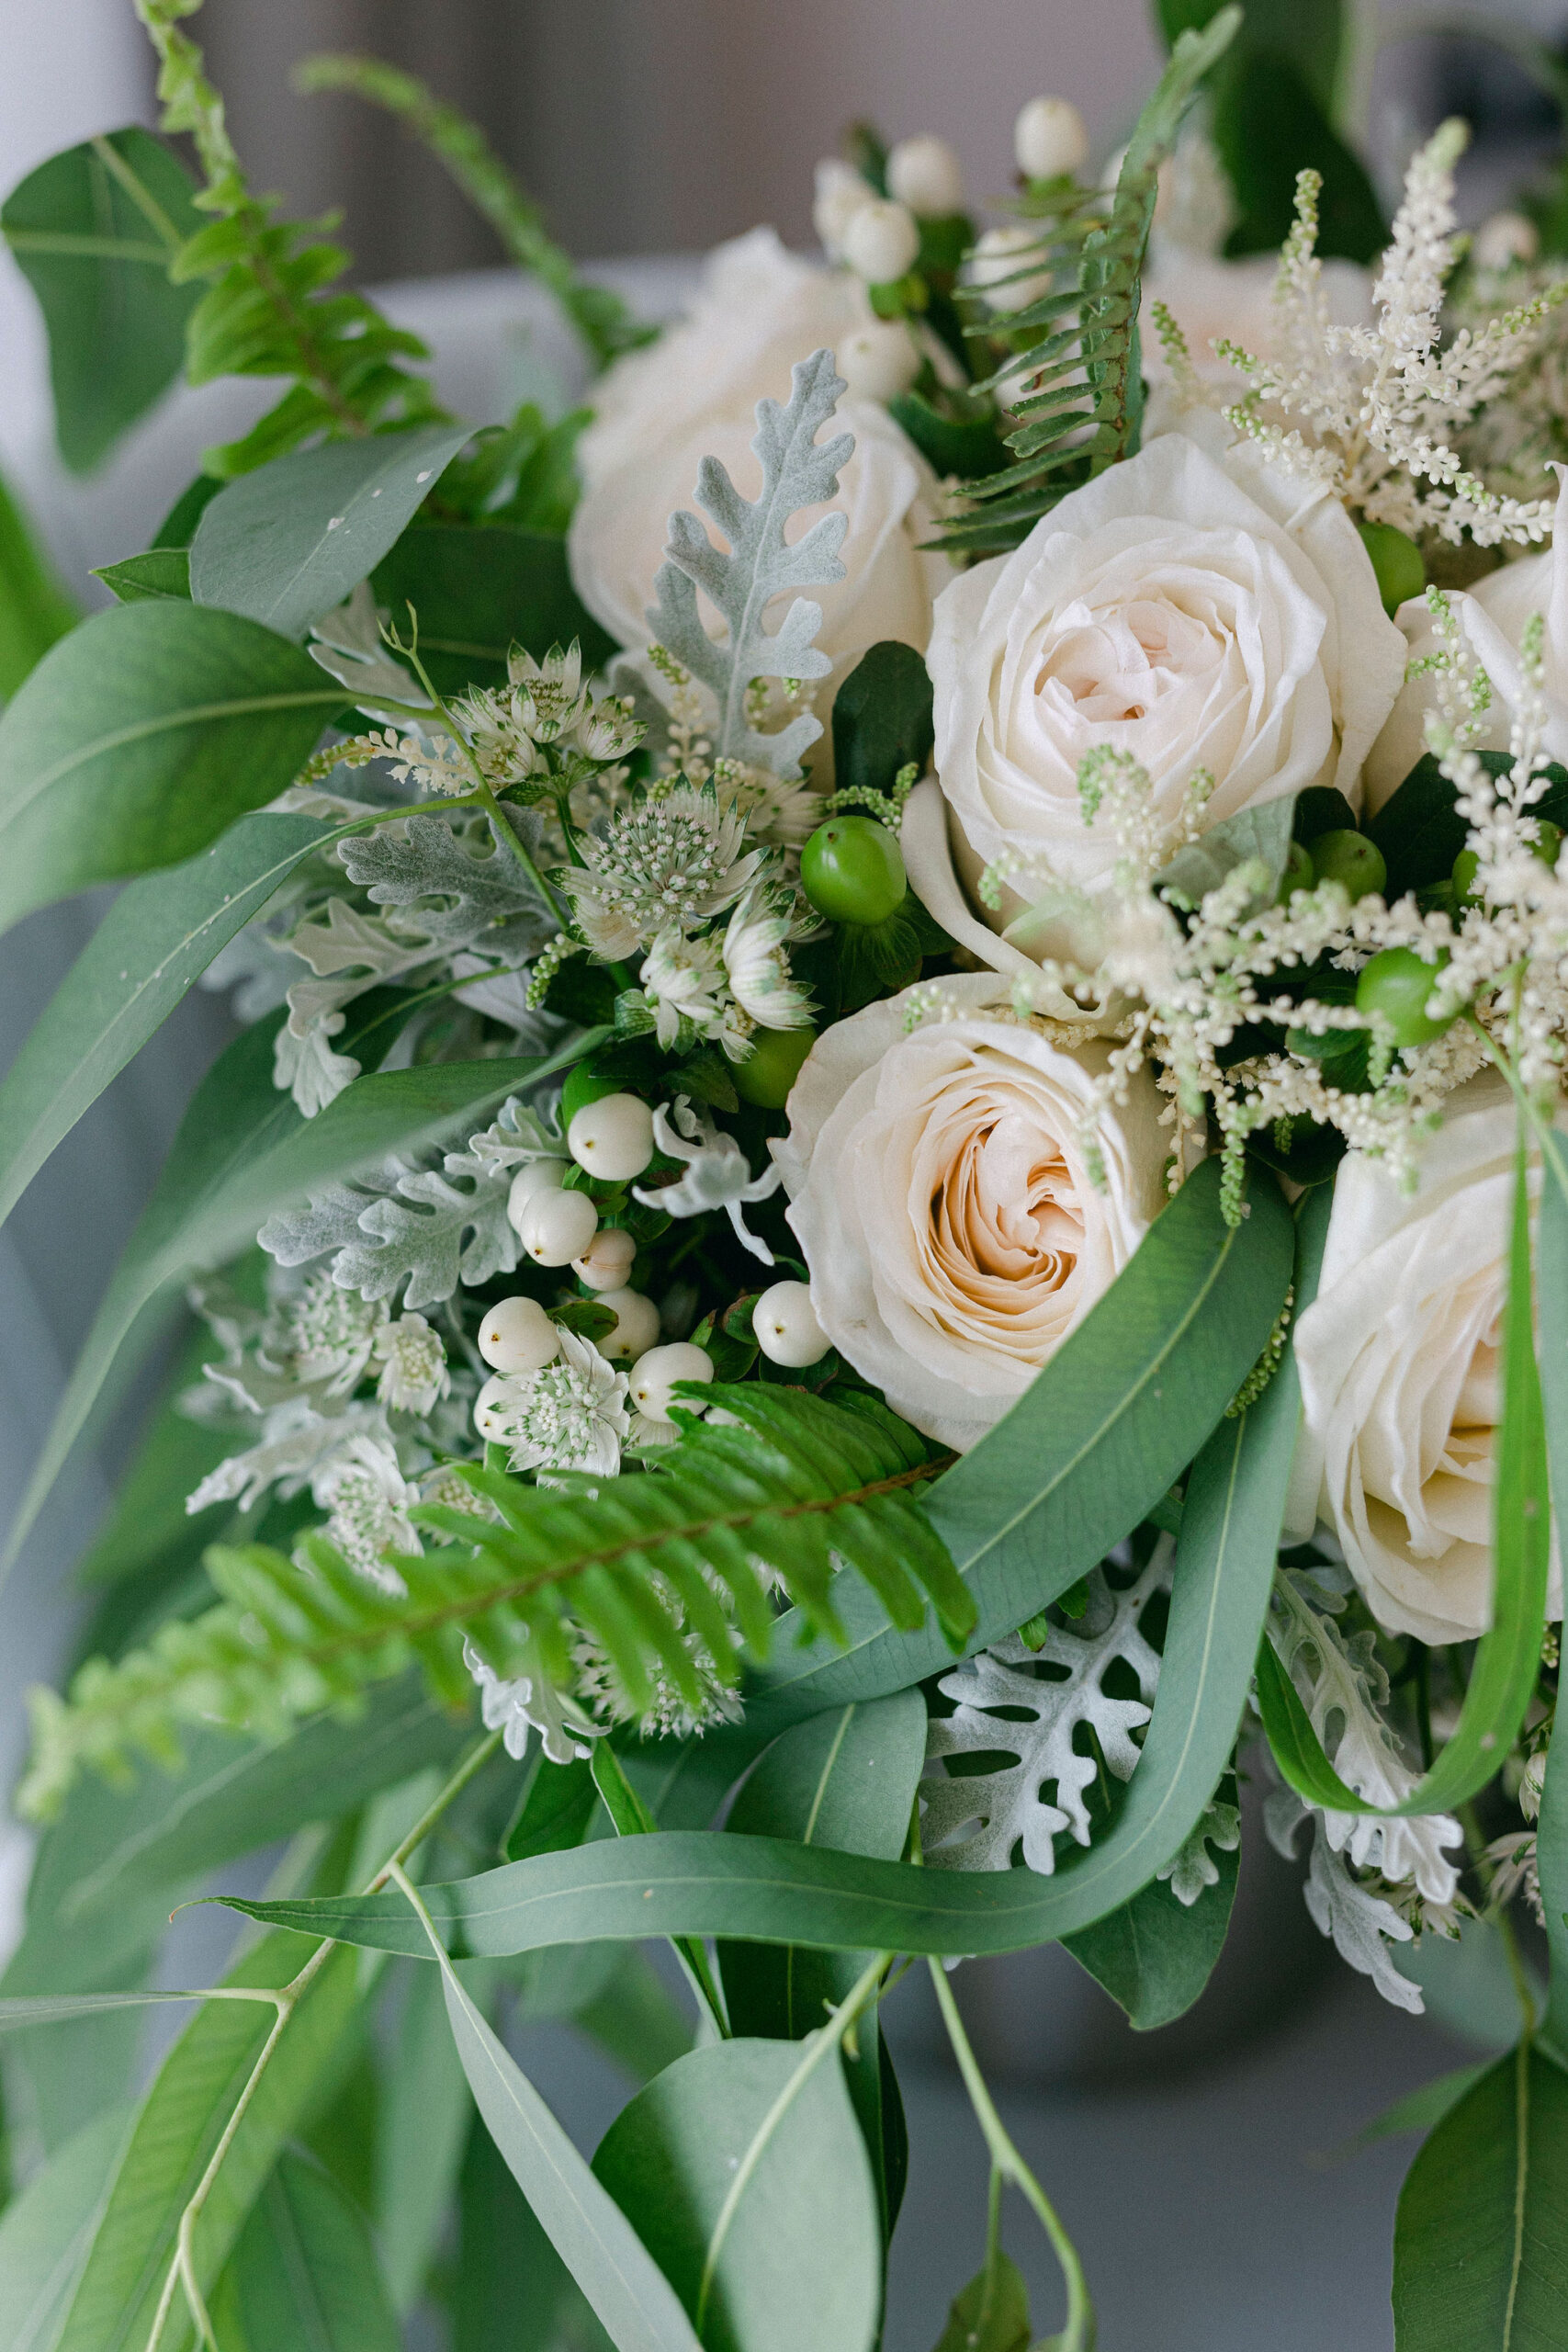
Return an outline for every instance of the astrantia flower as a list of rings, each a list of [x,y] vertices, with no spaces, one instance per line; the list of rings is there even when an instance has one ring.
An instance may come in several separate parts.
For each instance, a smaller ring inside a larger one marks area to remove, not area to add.
[[[589,698],[582,689],[581,648],[575,639],[568,650],[554,647],[541,665],[524,649],[514,649],[508,661],[509,678],[515,694],[519,718],[535,742],[553,742],[575,727],[585,713]]]
[[[569,1694],[561,1692],[540,1672],[502,1680],[466,1639],[463,1653],[465,1664],[479,1689],[481,1718],[487,1729],[502,1731],[505,1751],[517,1761],[525,1755],[530,1727],[538,1730],[546,1758],[558,1766],[587,1758],[591,1751],[587,1742],[600,1735],[600,1727],[589,1723]]]
[[[382,1365],[377,1395],[388,1408],[424,1415],[451,1390],[443,1340],[423,1316],[412,1312],[376,1332],[374,1353]]]
[[[558,1326],[559,1356],[539,1372],[500,1379],[491,1388],[491,1407],[499,1441],[511,1446],[510,1465],[513,1471],[569,1469],[606,1476],[617,1474],[622,1448],[630,1432],[627,1375],[614,1369],[590,1341]]]
[[[672,1126],[668,1104],[659,1104],[654,1113],[654,1137],[660,1154],[685,1161],[685,1173],[675,1182],[650,1191],[633,1186],[635,1199],[679,1218],[725,1207],[738,1238],[754,1255],[770,1267],[774,1261],[772,1252],[747,1227],[740,1213],[743,1206],[769,1198],[782,1181],[780,1169],[772,1166],[761,1178],[753,1180],[748,1160],[735,1138],[695,1113],[687,1096],[675,1097]]]
[[[699,1636],[688,1631],[682,1639],[702,1688],[703,1698],[695,1704],[681,1694],[661,1667],[655,1666],[650,1674],[652,1702],[645,1710],[634,1707],[616,1668],[597,1640],[588,1635],[574,1647],[579,1693],[608,1724],[634,1723],[639,1737],[689,1738],[719,1723],[739,1721],[744,1712],[737,1693],[717,1674],[712,1655]],[[658,1579],[661,1600],[670,1604],[676,1597]]]
[[[762,1028],[785,1029],[803,1025],[809,1017],[810,999],[793,980],[784,947],[796,926],[792,913],[771,907],[766,899],[750,891],[731,915],[721,949],[731,991],[743,1011]]]
[[[612,961],[625,957],[673,924],[678,932],[711,919],[741,897],[764,860],[761,851],[745,852],[746,821],[735,808],[721,807],[716,791],[682,785],[612,820],[601,835],[582,841],[586,870],[573,870],[558,876],[593,952]]]
[[[578,748],[589,758],[604,763],[622,760],[640,743],[647,730],[643,723],[636,718],[632,702],[611,695],[594,702],[579,721],[573,738]]]
[[[303,1385],[325,1380],[329,1396],[347,1395],[358,1383],[369,1363],[378,1336],[388,1318],[386,1302],[367,1300],[355,1291],[337,1287],[327,1272],[309,1275],[301,1292],[283,1310],[286,1342],[282,1360],[289,1374]]]
[[[361,1434],[317,1469],[310,1483],[313,1500],[330,1514],[324,1532],[356,1572],[387,1591],[401,1592],[403,1581],[385,1555],[392,1550],[420,1553],[421,1540],[406,1512],[420,1498],[418,1489],[404,1478],[390,1443],[386,1439]]]
[[[712,937],[688,938],[672,923],[655,939],[639,974],[654,1012],[659,1046],[668,1051],[678,1043],[682,1018],[702,1035],[717,1035],[726,1045],[743,1050],[743,1036],[728,1000],[728,985],[718,941]]]

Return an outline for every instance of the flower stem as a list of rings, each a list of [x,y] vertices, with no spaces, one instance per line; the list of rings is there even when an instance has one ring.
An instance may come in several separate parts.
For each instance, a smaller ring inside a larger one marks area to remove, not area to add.
[[[1003,2127],[966,2036],[950,1984],[940,1959],[933,1957],[928,1962],[939,2005],[968,2096],[991,2154],[995,2180],[1012,2184],[1023,2194],[1045,2231],[1062,2270],[1067,2292],[1066,2325],[1055,2342],[1063,2352],[1094,2352],[1096,2319],[1078,2255],[1047,2197]]]

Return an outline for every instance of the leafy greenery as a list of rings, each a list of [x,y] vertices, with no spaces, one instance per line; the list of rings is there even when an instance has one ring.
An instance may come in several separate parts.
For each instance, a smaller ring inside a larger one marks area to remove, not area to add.
[[[588,613],[572,586],[563,541],[558,534],[494,521],[479,529],[453,523],[419,521],[411,525],[371,575],[376,599],[403,623],[411,604],[418,616],[420,654],[438,692],[447,696],[505,683],[507,655],[514,643],[543,659],[553,644],[581,643],[585,667],[604,662],[614,650],[612,640]]]
[[[12,493],[0,478],[0,705],[13,695],[49,649],[74,626],[79,615],[38,545]]]
[[[266,1730],[355,1697],[366,1686],[419,1662],[437,1696],[456,1705],[470,1694],[465,1641],[505,1676],[536,1645],[548,1671],[566,1674],[569,1615],[601,1642],[638,1712],[651,1703],[656,1671],[693,1704],[703,1691],[682,1636],[682,1609],[726,1679],[736,1674],[725,1592],[742,1636],[759,1654],[766,1648],[772,1619],[757,1563],[773,1570],[818,1629],[834,1631],[833,1560],[842,1558],[864,1577],[896,1623],[919,1624],[928,1594],[950,1640],[968,1631],[973,1609],[912,1492],[930,1472],[923,1446],[891,1415],[869,1403],[853,1411],[793,1391],[750,1385],[712,1390],[741,1426],[691,1426],[664,1465],[604,1491],[584,1483],[557,1494],[470,1465],[460,1475],[501,1516],[494,1526],[443,1506],[421,1506],[413,1516],[453,1541],[430,1555],[400,1561],[407,1593],[393,1596],[358,1577],[320,1536],[307,1539],[310,1575],[263,1546],[212,1551],[208,1565],[224,1603],[195,1621],[166,1625],[151,1647],[111,1667],[93,1661],[76,1675],[68,1704],[43,1691],[34,1697],[38,1750],[24,1800],[35,1814],[56,1807],[83,1763],[113,1768],[137,1749],[172,1761],[180,1722],[219,1720]]]
[[[969,484],[970,511],[942,533],[942,544],[955,552],[985,552],[1014,547],[1066,493],[1135,451],[1138,443],[1142,400],[1137,323],[1141,276],[1157,195],[1157,177],[1197,88],[1238,31],[1243,11],[1233,4],[1219,10],[1201,31],[1182,31],[1156,91],[1145,105],[1125,152],[1108,220],[1099,220],[1095,196],[1073,194],[1049,215],[1037,245],[1017,254],[1020,276],[1049,271],[1067,286],[1007,315],[1010,354],[977,390],[1010,389],[1008,403],[1022,421],[1006,438],[1014,457],[1005,468]]]

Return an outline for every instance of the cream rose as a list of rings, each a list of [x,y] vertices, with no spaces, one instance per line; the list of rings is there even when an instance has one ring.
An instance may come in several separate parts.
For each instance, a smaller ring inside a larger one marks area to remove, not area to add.
[[[790,1136],[773,1147],[792,1202],[787,1216],[804,1248],[818,1321],[839,1350],[919,1430],[965,1451],[1015,1402],[1129,1259],[1162,1203],[1161,1170],[1168,1147],[1152,1080],[1134,1079],[1127,1104],[1100,1122],[1104,1189],[1092,1182],[1079,1131],[1110,1047],[1095,1039],[1070,1055],[999,1008],[995,977],[978,975],[943,984],[958,1013],[904,1033],[906,998],[877,1002],[827,1031],[813,1048],[790,1097]]]
[[[585,605],[624,647],[640,650],[649,641],[648,614],[673,509],[691,507],[701,458],[718,458],[744,494],[755,495],[761,476],[750,449],[759,399],[789,397],[792,366],[819,347],[863,349],[879,331],[859,280],[793,257],[765,228],[716,249],[687,320],[649,349],[622,358],[594,387],[595,418],[578,444],[584,490],[570,529],[569,554],[574,582]],[[920,550],[936,527],[937,481],[924,459],[877,401],[845,398],[835,421],[856,440],[833,504],[850,517],[840,553],[846,578],[811,594],[824,613],[817,642],[835,665],[818,691],[825,717],[839,681],[872,644],[889,638],[926,650],[934,597],[953,572],[946,558]],[[823,508],[795,517],[791,537],[802,535]],[[826,742],[812,758],[821,769]]]
[[[1491,710],[1476,748],[1505,752],[1520,695],[1519,638],[1527,621],[1537,613],[1545,620],[1543,684],[1549,708],[1544,747],[1554,760],[1568,760],[1568,468],[1557,464],[1559,491],[1551,550],[1509,563],[1452,598],[1453,611],[1493,688]],[[1432,679],[1425,674],[1406,683],[1366,763],[1367,805],[1379,810],[1426,752],[1425,717],[1438,707]],[[1424,597],[1402,605],[1396,616],[1412,661],[1437,652],[1439,641]]]
[[[1303,1529],[1315,1514],[1332,1529],[1372,1612],[1388,1629],[1438,1644],[1477,1637],[1491,1623],[1493,1454],[1501,1406],[1498,1353],[1516,1146],[1515,1112],[1504,1080],[1488,1073],[1456,1091],[1422,1158],[1417,1193],[1403,1196],[1380,1163],[1353,1154],[1340,1165],[1317,1297],[1297,1323],[1294,1344],[1304,1403],[1304,1424],[1292,1486],[1292,1521]],[[1560,1611],[1561,1576],[1554,1565],[1552,1611]]]
[[[1406,653],[1403,639],[1382,612],[1370,560],[1343,507],[1310,484],[1280,477],[1247,444],[1227,447],[1218,420],[1199,415],[1066,498],[1012,554],[985,561],[953,582],[939,596],[928,662],[935,686],[936,773],[957,825],[982,864],[1008,851],[1045,857],[1062,878],[1089,888],[1106,876],[1116,852],[1107,825],[1084,826],[1077,781],[1083,756],[1104,744],[1130,752],[1150,774],[1157,807],[1174,818],[1187,782],[1201,767],[1213,776],[1208,822],[1315,784],[1336,784],[1356,803],[1362,762],[1398,694]]]

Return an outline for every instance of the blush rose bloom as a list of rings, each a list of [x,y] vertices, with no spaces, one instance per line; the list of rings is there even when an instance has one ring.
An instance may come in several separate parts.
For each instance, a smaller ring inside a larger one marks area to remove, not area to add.
[[[1102,745],[1127,751],[1149,772],[1157,808],[1173,819],[1195,770],[1212,773],[1208,824],[1315,784],[1336,785],[1357,805],[1361,765],[1401,687],[1405,642],[1382,611],[1371,562],[1343,507],[1328,494],[1268,467],[1250,444],[1228,445],[1221,421],[1199,413],[1063,500],[1013,553],[978,564],[940,595],[928,660],[935,691],[935,770],[957,827],[982,865],[1008,851],[1044,858],[1065,881],[1090,889],[1106,876],[1117,854],[1108,824],[1084,825],[1077,781],[1083,756]]]
[[[835,350],[875,326],[860,281],[790,255],[771,229],[759,229],[715,251],[686,321],[650,347],[618,360],[592,389],[595,418],[577,445],[584,489],[570,528],[569,555],[574,583],[586,606],[625,648],[641,650],[650,640],[648,618],[672,510],[692,508],[699,462],[706,455],[720,459],[743,494],[755,496],[761,478],[750,447],[761,398],[789,399],[792,366],[823,346]],[[893,638],[925,652],[935,595],[953,574],[946,557],[920,551],[936,528],[939,487],[929,465],[878,402],[845,397],[834,421],[856,441],[833,505],[804,510],[789,526],[797,538],[821,513],[841,508],[850,519],[840,555],[847,577],[809,594],[824,613],[817,642],[835,666],[817,693],[824,718],[839,683],[871,645]],[[707,625],[717,635],[718,616],[705,605]],[[820,774],[827,742],[812,754]]]
[[[1418,1191],[1403,1196],[1379,1162],[1352,1154],[1340,1165],[1318,1292],[1296,1325],[1294,1347],[1303,1396],[1304,1424],[1292,1481],[1291,1523],[1303,1532],[1315,1516],[1332,1529],[1371,1611],[1387,1629],[1441,1644],[1478,1637],[1491,1623],[1494,1451],[1501,1408],[1500,1325],[1505,1297],[1516,1134],[1515,1111],[1505,1083],[1489,1073],[1455,1091],[1421,1160]],[[1551,1615],[1561,1613],[1561,1577],[1554,1553]]]
[[[904,1033],[905,997],[875,1003],[823,1033],[789,1096],[790,1135],[773,1147],[792,1201],[787,1214],[807,1260],[813,1307],[824,1331],[858,1372],[883,1389],[894,1409],[938,1441],[964,1452],[1012,1406],[1130,1258],[1163,1202],[1162,1169],[1168,1148],[1156,1087],[1145,1075],[1133,1080],[1126,1105],[1100,1121],[1104,1189],[1092,1183],[1079,1129],[1110,1047],[1095,1039],[1069,1054],[998,1008],[995,977],[978,974],[943,984],[958,1013]]]

